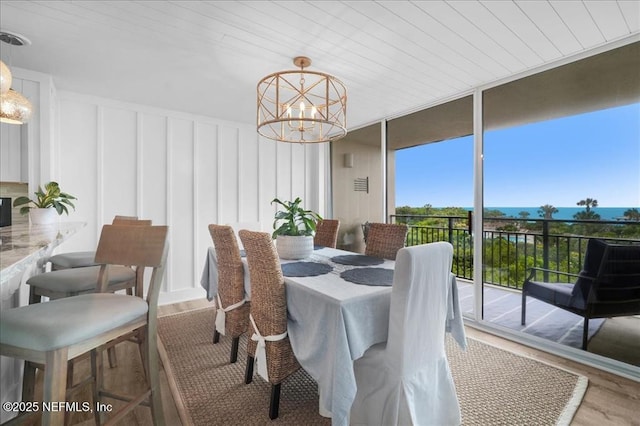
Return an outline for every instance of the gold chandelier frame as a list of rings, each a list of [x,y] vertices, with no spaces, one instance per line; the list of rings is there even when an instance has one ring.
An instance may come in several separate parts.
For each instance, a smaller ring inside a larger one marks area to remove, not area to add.
[[[325,73],[305,70],[311,63],[311,59],[304,57],[295,57],[293,63],[301,69],[273,73],[263,78],[257,85],[257,130],[260,135],[273,140],[292,143],[319,143],[337,140],[346,135],[346,105],[347,101],[346,86],[337,78]]]

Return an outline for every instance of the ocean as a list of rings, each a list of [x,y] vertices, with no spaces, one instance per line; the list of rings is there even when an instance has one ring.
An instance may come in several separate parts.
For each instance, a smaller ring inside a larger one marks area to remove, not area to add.
[[[520,212],[525,211],[530,213],[529,218],[533,219],[537,219],[541,218],[538,212],[541,207],[486,207],[490,210],[498,210],[504,213],[507,217],[512,216],[518,218]],[[623,218],[625,211],[632,207],[596,207],[591,209],[593,211],[601,216],[601,220],[617,220]],[[558,209],[558,213],[553,214],[553,219],[567,220],[574,219],[573,215],[581,211],[585,211],[584,207],[575,206],[577,207],[555,207]]]

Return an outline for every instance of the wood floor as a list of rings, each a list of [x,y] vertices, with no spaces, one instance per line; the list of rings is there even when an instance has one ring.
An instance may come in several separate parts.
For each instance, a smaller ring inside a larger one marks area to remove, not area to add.
[[[640,383],[599,370],[595,368],[574,362],[467,327],[467,336],[519,354],[545,362],[549,364],[581,374],[588,378],[589,385],[582,403],[575,416],[572,425],[601,426],[614,425],[618,426],[629,425],[640,425]],[[137,346],[129,343],[118,345],[118,367],[114,369],[105,368],[106,379],[114,390],[134,392],[142,374]],[[178,426],[182,424],[175,404],[172,398],[166,376],[161,371],[161,378],[166,424],[170,426]],[[204,299],[159,307],[161,316],[213,305]],[[124,426],[151,425],[151,420],[148,408],[138,407],[119,424]],[[79,414],[71,418],[73,424],[92,425],[94,421],[86,415]],[[73,399],[79,401],[91,401],[90,395],[82,392]],[[77,369],[79,374],[86,374],[81,371],[89,366],[80,365]]]

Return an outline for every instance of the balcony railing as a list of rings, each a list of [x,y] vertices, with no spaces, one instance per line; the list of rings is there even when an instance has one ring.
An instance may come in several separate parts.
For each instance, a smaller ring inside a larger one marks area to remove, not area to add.
[[[485,217],[482,231],[484,258],[484,264],[482,268],[483,282],[510,288],[521,288],[528,268],[535,266],[563,272],[578,273],[582,266],[588,240],[595,237],[608,241],[620,243],[640,243],[640,222],[628,221],[599,221],[507,218]],[[468,216],[435,216],[391,215],[392,222],[405,223],[409,226],[407,245],[414,245],[440,241],[448,241],[454,246],[453,272],[460,278],[473,279],[473,236],[471,230],[471,211]],[[567,280],[567,276],[548,274],[543,278],[549,282],[559,282]]]

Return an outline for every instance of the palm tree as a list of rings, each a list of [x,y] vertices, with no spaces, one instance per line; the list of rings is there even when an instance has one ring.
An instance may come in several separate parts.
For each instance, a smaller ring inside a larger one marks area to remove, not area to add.
[[[579,206],[585,206],[586,212],[590,212],[591,208],[594,208],[598,206],[598,201],[595,199],[587,198],[583,200],[581,200],[576,204]]]
[[[640,210],[637,209],[639,208],[632,208],[627,210],[626,210],[623,215],[625,219],[625,220],[632,221],[636,221],[640,222]]]
[[[555,207],[551,205],[547,204],[544,205],[539,208],[538,213],[542,218],[547,219],[553,219],[552,215],[556,213],[558,213],[559,210]]]

